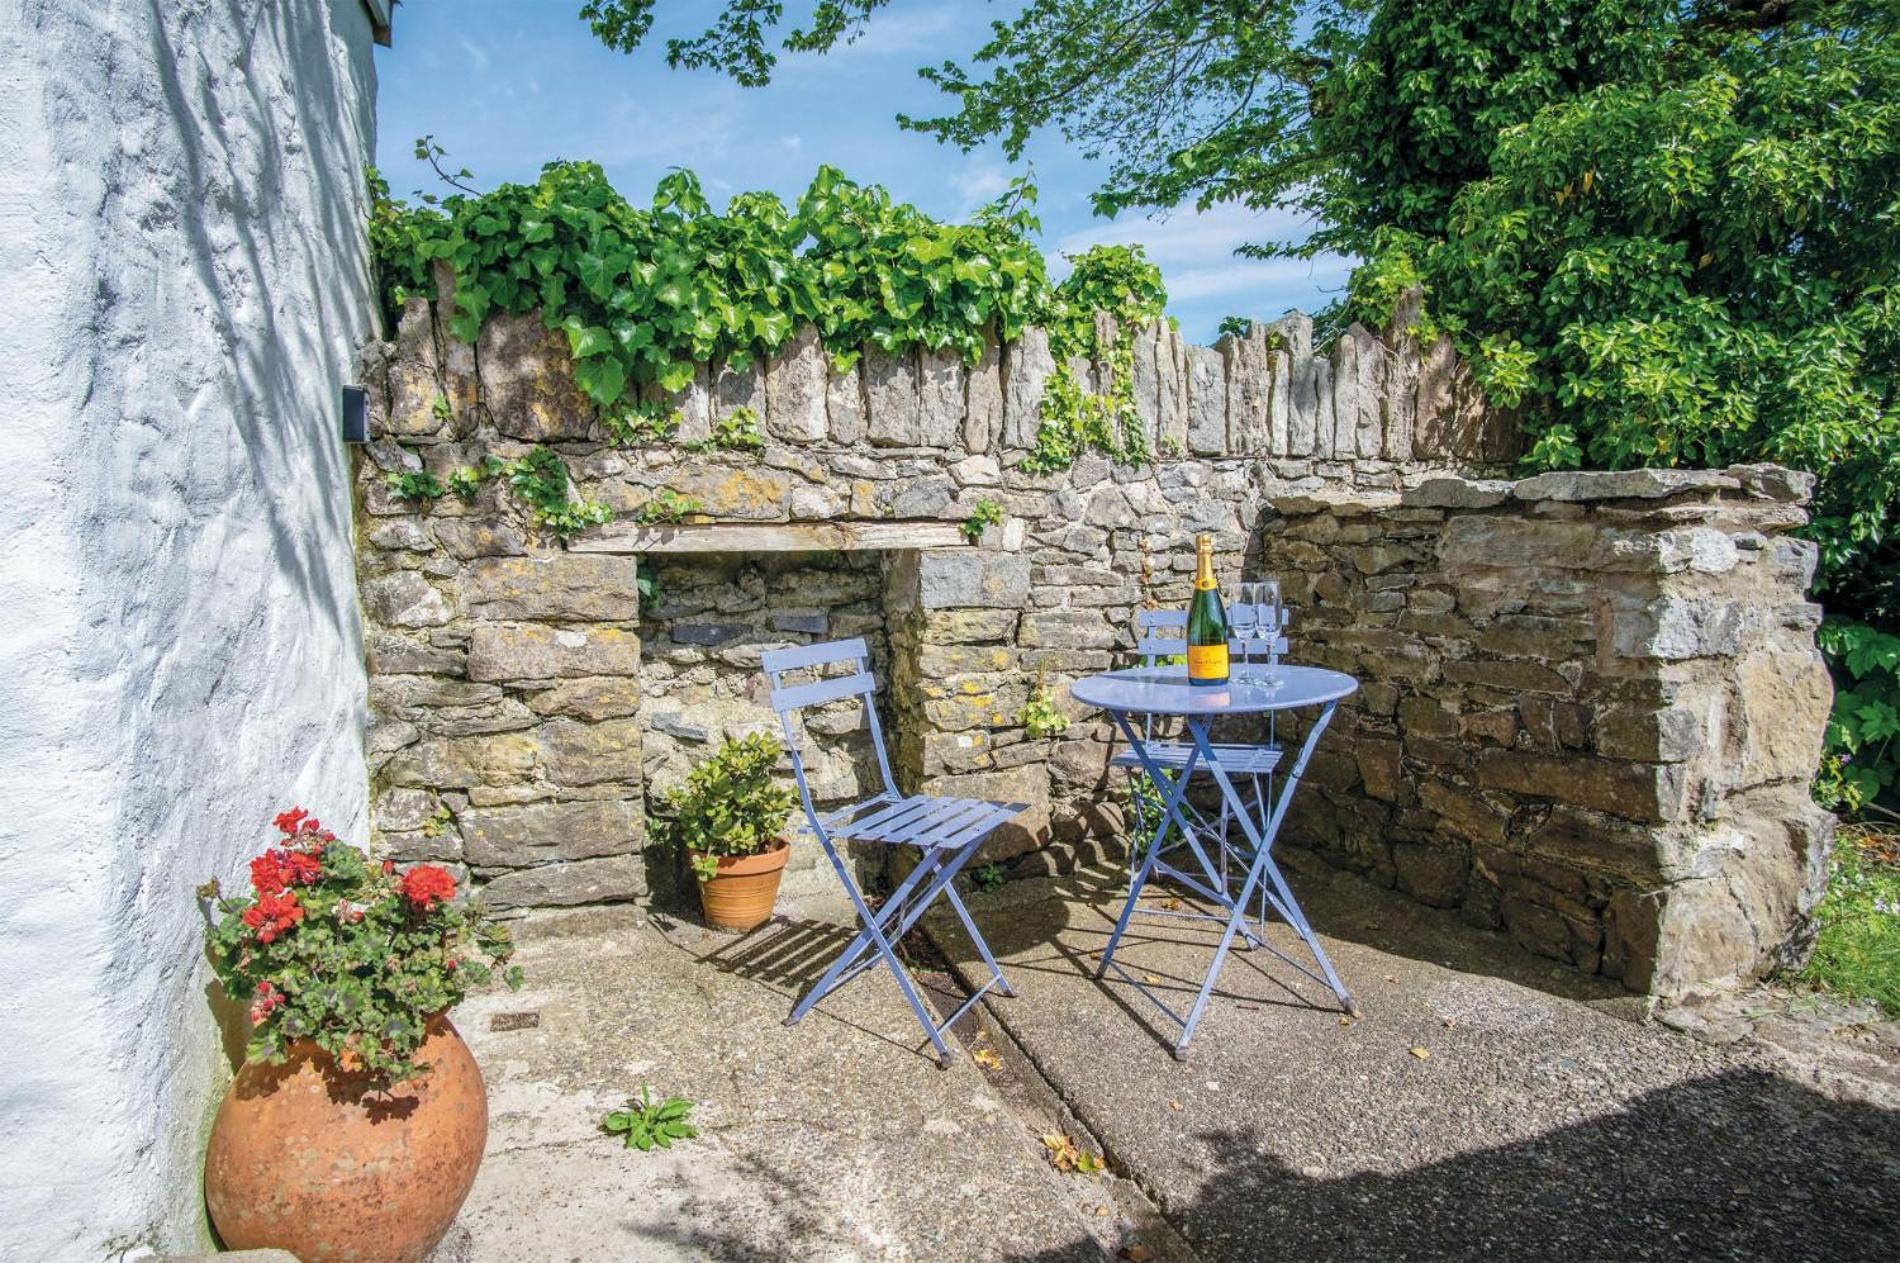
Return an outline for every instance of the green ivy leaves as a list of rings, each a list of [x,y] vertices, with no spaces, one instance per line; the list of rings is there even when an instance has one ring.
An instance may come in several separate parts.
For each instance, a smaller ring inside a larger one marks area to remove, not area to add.
[[[723,360],[739,368],[783,345],[801,321],[815,325],[845,372],[866,343],[894,352],[913,346],[955,350],[973,363],[983,353],[986,329],[1007,341],[1061,304],[1029,235],[1040,226],[1030,212],[1036,191],[1021,180],[964,226],[939,222],[876,186],[857,185],[834,168],[822,166],[794,211],[768,193],[744,193],[715,215],[691,171],[673,171],[660,181],[648,209],[635,208],[613,190],[596,163],[556,162],[532,185],[506,184],[486,194],[454,194],[416,208],[390,200],[386,185],[372,175],[372,241],[386,297],[393,305],[433,290],[433,267],[444,263],[455,278],[452,335],[473,343],[488,313],[542,310],[544,321],[566,334],[579,386],[597,405],[610,407],[650,386],[673,392],[690,384],[696,364]]]

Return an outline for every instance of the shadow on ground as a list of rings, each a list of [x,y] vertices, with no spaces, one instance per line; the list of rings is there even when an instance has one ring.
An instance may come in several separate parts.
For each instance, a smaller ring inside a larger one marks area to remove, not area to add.
[[[1509,1146],[1476,1150],[1408,1171],[1309,1179],[1265,1150],[1258,1132],[1220,1129],[1199,1134],[1214,1158],[1199,1197],[1162,1209],[1205,1258],[1225,1260],[1705,1259],[1885,1259],[1893,1257],[1900,1113],[1876,1107],[1834,1101],[1771,1074],[1737,1071],[1652,1092],[1609,1116]],[[1016,1258],[1057,1260],[1059,1253]]]

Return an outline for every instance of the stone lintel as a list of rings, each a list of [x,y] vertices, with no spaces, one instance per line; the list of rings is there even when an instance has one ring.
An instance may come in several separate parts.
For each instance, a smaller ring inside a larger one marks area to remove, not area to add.
[[[821,522],[782,524],[725,523],[667,526],[611,525],[569,544],[570,551],[600,553],[766,553],[971,548],[957,523],[933,521]]]

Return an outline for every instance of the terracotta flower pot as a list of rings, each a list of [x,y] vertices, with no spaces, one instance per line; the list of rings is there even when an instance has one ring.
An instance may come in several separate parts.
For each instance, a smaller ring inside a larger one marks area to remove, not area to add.
[[[717,928],[751,930],[771,917],[784,868],[789,858],[789,842],[780,838],[771,849],[755,855],[739,857],[719,856],[717,875],[711,879],[698,882],[703,914],[708,924]],[[698,859],[702,853],[693,850],[690,855]]]
[[[213,1221],[227,1249],[281,1247],[305,1263],[416,1263],[445,1236],[474,1181],[487,1135],[487,1100],[480,1069],[446,1016],[433,1019],[419,1057],[432,1068],[424,1075],[379,1092],[366,1077],[341,1071],[329,1054],[310,1041],[297,1041],[283,1066],[248,1062],[240,1069],[217,1113],[206,1158],[205,1197]]]

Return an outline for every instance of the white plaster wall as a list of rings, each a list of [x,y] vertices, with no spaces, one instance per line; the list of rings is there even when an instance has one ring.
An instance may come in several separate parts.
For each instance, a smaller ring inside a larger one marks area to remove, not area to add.
[[[0,485],[0,1136],[0,1258],[100,1260],[201,1242],[199,1164],[208,1116],[228,1073],[208,995],[193,888],[212,873],[236,881],[279,807],[299,801],[348,836],[365,830],[364,681],[352,567],[348,461],[336,427],[338,386],[350,378],[351,349],[374,324],[363,229],[362,169],[374,150],[371,27],[361,0],[12,0],[0,7]]]

